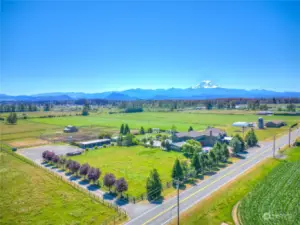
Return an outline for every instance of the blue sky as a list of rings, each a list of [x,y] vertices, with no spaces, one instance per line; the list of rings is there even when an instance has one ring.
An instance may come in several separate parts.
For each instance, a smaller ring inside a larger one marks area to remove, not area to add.
[[[177,1],[150,1],[146,2],[136,1],[127,2],[83,1],[2,1],[1,22],[1,93],[12,94],[31,94],[49,92],[100,92],[110,90],[121,90],[131,88],[164,88],[192,86],[204,80],[210,80],[222,87],[254,89],[260,88],[282,91],[300,91],[300,13],[300,2],[269,1],[263,2],[253,1],[249,2],[235,1],[230,2],[218,1],[214,2],[202,1],[181,2]]]

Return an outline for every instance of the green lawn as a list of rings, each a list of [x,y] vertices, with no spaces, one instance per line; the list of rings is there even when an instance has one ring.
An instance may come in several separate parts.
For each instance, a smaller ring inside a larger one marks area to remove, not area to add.
[[[114,210],[93,200],[84,193],[79,191],[43,170],[26,163],[8,154],[0,151],[0,173],[1,181],[0,204],[0,223],[10,225],[41,224],[55,224],[59,225],[82,224],[99,224],[117,213]]]
[[[250,192],[255,191],[257,186],[260,182],[264,182],[265,179],[273,170],[286,163],[285,161],[292,161],[299,160],[300,152],[300,148],[290,148],[285,153],[287,156],[286,160],[279,160],[270,158],[265,160],[250,170],[245,174],[234,181],[226,185],[222,188],[215,192],[210,196],[181,215],[181,223],[187,225],[196,225],[200,224],[211,225],[219,225],[223,222],[233,225],[233,221],[231,213],[234,206],[235,205]],[[244,225],[261,224],[252,221],[248,223],[244,223]],[[259,204],[252,207],[253,211],[255,213],[257,208],[258,210]],[[286,192],[282,192],[288,199],[290,195],[285,195]],[[171,224],[177,224],[174,219]],[[271,192],[272,188],[271,185],[268,190]],[[258,216],[253,214],[252,216],[256,218]],[[259,200],[257,197],[255,201]],[[298,174],[299,172],[299,166],[298,168]],[[279,180],[279,177],[276,178]],[[298,183],[299,185],[299,178]]]
[[[134,196],[139,196],[146,192],[146,180],[150,172],[154,168],[158,169],[162,182],[166,182],[171,180],[171,171],[176,158],[183,159],[182,153],[174,152],[173,151],[167,152],[160,149],[152,148],[146,148],[141,146],[127,147],[112,146],[114,147],[103,148],[96,150],[91,150],[87,153],[77,156],[71,157],[72,159],[82,163],[88,163],[92,166],[99,168],[102,172],[102,178],[105,173],[111,172],[118,178],[123,177],[127,180],[129,188],[127,193]]]
[[[176,112],[142,112],[144,113],[112,114],[103,113],[95,115],[95,114],[85,117],[73,117],[41,118],[34,118],[29,120],[40,123],[64,126],[70,124],[78,126],[86,126],[91,125],[118,129],[122,123],[127,123],[131,129],[139,129],[142,125],[147,131],[147,128],[151,128],[170,129],[174,125],[176,126],[178,131],[187,131],[190,125],[196,130],[204,130],[208,126],[212,126],[222,128],[230,134],[239,129],[231,127],[231,123],[238,121],[257,122],[258,117],[257,115],[249,114],[231,114],[209,113],[198,113]],[[300,116],[264,116],[265,121],[270,120],[282,120],[286,122],[290,125],[300,120]],[[282,131],[286,131],[287,127],[279,129],[275,128],[258,131],[258,137],[262,140]]]

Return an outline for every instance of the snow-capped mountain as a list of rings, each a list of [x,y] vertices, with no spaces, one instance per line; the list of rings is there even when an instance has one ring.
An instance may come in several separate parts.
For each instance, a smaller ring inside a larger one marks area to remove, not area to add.
[[[196,85],[191,87],[192,89],[207,88],[218,88],[219,86],[212,83],[212,81],[208,80],[203,80],[202,82]]]
[[[202,99],[225,98],[255,98],[292,97],[300,98],[300,92],[279,92],[267,90],[249,90],[239,89],[223,88],[216,85],[211,80],[204,80],[199,84],[192,87],[186,88],[153,89],[143,89],[139,88],[126,90],[122,91],[90,93],[74,92],[61,92],[47,93],[25,96],[26,95],[16,96],[11,96],[3,94],[0,94],[0,101],[34,101],[57,100],[88,99],[97,99],[118,100],[122,101],[141,100],[156,100],[179,99],[191,100],[194,99]]]

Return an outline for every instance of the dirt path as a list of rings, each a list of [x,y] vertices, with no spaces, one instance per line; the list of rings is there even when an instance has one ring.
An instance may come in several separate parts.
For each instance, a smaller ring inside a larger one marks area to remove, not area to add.
[[[233,207],[232,212],[232,217],[235,225],[243,225],[239,222],[238,213],[238,207],[240,203],[240,201]]]

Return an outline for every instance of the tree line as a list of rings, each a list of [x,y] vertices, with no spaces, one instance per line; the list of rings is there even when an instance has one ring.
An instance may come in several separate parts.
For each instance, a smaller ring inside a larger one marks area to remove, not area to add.
[[[99,177],[100,179],[102,173],[100,169],[92,167],[87,163],[81,165],[81,164],[75,161],[70,159],[66,159],[65,157],[61,157],[57,155],[53,152],[47,150],[42,153],[42,156],[45,162],[53,164],[65,170],[67,170],[71,173],[76,175],[77,176],[81,176],[83,179],[88,180],[89,184],[91,182],[95,184],[98,180],[99,183]],[[121,199],[123,196],[123,192],[127,191],[128,189],[128,184],[126,180],[122,177],[118,179],[116,179],[115,175],[111,173],[106,173],[103,178],[103,185],[107,187],[108,188],[110,193],[111,193],[113,187],[115,188],[115,192],[120,194]]]
[[[0,104],[0,113],[11,112],[30,112],[39,111],[39,109],[37,105],[35,104],[29,103],[31,104],[21,103],[17,103],[13,104]]]

